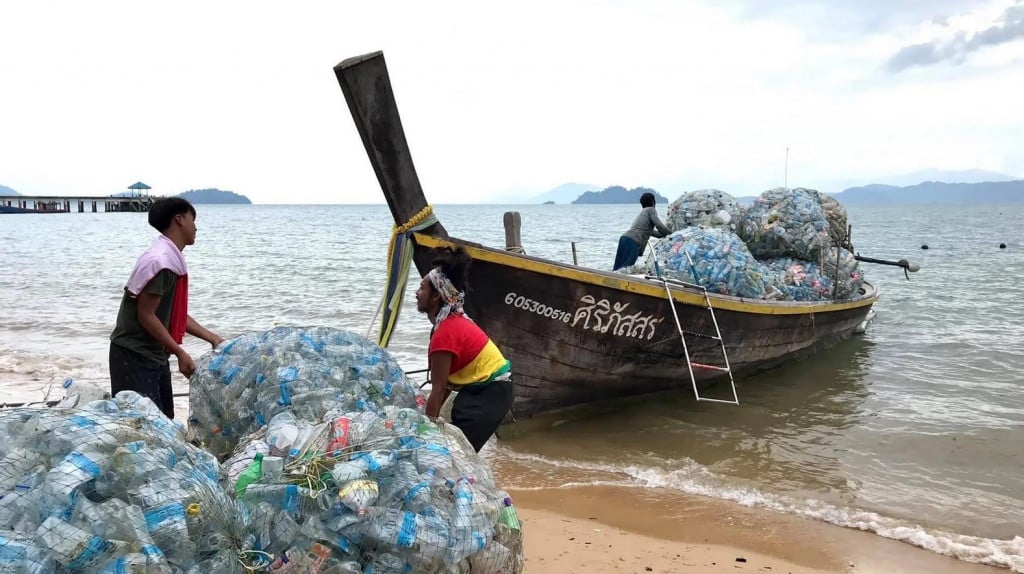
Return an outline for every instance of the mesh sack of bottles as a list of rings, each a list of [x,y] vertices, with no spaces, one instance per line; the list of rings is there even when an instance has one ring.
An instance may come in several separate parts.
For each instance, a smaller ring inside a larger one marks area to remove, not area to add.
[[[765,283],[765,298],[772,300],[817,301],[836,299],[848,299],[856,296],[863,285],[863,277],[853,253],[845,249],[831,248],[824,258],[824,264],[789,258],[770,259],[760,262]],[[839,272],[837,276],[837,257]]]
[[[318,421],[328,409],[374,410],[384,405],[416,408],[425,401],[416,386],[407,378],[392,355],[365,337],[348,331],[322,327],[279,327],[270,330],[242,335],[225,342],[214,351],[196,361],[197,369],[191,380],[189,428],[190,436],[221,458],[232,453],[241,437],[263,427],[278,413],[290,410],[298,419]]]
[[[763,192],[743,214],[737,231],[753,255],[759,259],[783,258],[787,257],[819,263],[830,247],[844,243],[847,225],[846,211],[837,201],[814,190],[799,188],[777,188]]]
[[[818,301],[831,298],[833,280],[824,274],[820,266],[812,262],[790,258],[777,258],[760,262],[765,283],[765,299],[774,300],[805,301]]]
[[[250,511],[259,549],[267,553],[271,571],[320,572],[371,572],[379,574],[465,572],[489,574],[522,572],[522,530],[509,496],[498,489],[490,472],[456,427],[434,424],[417,409],[386,406],[380,412],[332,410],[319,422],[301,421],[287,412],[276,415],[266,428],[245,439],[238,452],[225,463],[226,485]]]
[[[687,227],[696,226],[725,227],[734,231],[743,213],[743,208],[734,197],[723,191],[712,189],[705,189],[684,193],[669,205],[666,226],[672,231],[678,231]]]
[[[375,574],[451,572],[514,573],[522,571],[522,532],[509,496],[498,490],[489,469],[456,427],[435,425],[423,413],[424,398],[386,351],[358,335],[324,328],[281,328],[228,341],[211,360],[203,360],[193,379],[193,418],[208,417],[202,438],[223,448],[232,443],[234,451],[224,464],[224,486],[247,511],[261,560],[258,568],[276,572],[371,572]],[[218,407],[196,403],[197,397],[230,400],[230,396],[249,397],[247,421],[226,412],[233,403]],[[231,358],[216,364],[217,355]]]
[[[107,573],[140,572],[165,573],[245,572],[254,538],[247,533],[244,509],[220,488],[220,465],[214,456],[185,442],[184,431],[163,415],[149,399],[128,390],[109,400],[94,401],[80,408],[27,408],[0,410],[0,573]]]
[[[688,227],[673,233],[656,244],[654,249],[655,257],[660,272],[665,276],[705,286],[710,292],[749,298],[760,298],[765,294],[761,268],[744,243],[735,233],[722,228]]]

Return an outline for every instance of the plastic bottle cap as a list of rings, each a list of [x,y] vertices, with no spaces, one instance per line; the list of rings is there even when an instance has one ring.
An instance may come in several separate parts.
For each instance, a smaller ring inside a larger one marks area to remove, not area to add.
[[[191,503],[187,508],[186,513],[190,516],[195,516],[199,514],[201,510],[199,503]]]

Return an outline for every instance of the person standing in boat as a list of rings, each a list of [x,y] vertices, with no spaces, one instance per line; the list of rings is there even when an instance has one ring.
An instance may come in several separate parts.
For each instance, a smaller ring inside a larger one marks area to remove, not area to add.
[[[426,415],[436,421],[443,405],[452,391],[458,392],[451,411],[451,422],[461,430],[478,453],[512,408],[514,393],[510,363],[486,334],[464,311],[465,288],[470,258],[462,249],[449,250],[432,263],[433,268],[422,280],[416,294],[417,310],[426,314],[433,326],[428,349],[431,390],[426,405]]]
[[[194,244],[197,231],[195,222],[196,212],[192,204],[183,198],[173,197],[156,200],[148,212],[148,223],[160,232],[146,251],[139,257],[124,289],[114,329],[110,336],[109,363],[112,395],[128,389],[148,397],[170,418],[174,419],[174,410],[169,355],[177,356],[179,372],[189,379],[195,370],[194,361],[181,345],[185,333],[201,338],[216,348],[224,339],[205,328],[188,315],[188,270],[182,252],[185,247]]]
[[[642,209],[630,227],[620,238],[614,264],[612,270],[618,270],[635,264],[639,256],[642,256],[651,236],[658,238],[665,237],[672,232],[662,223],[657,213],[655,205],[656,201],[654,194],[647,191],[641,195],[640,202]]]

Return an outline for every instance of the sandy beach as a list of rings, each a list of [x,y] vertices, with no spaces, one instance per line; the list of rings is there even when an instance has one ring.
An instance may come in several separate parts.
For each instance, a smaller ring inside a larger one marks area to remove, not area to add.
[[[959,573],[994,574],[1005,570],[963,562],[868,533],[823,524],[813,520],[660,491],[656,493],[634,488],[592,486],[575,488],[512,491],[525,529],[526,574],[586,573],[744,572],[806,574],[847,572],[899,574],[910,573]]]

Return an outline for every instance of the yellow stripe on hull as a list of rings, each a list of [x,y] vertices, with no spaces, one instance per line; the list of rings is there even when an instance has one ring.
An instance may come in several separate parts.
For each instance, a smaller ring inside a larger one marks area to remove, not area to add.
[[[442,248],[458,245],[465,249],[472,258],[555,277],[559,277],[584,283],[660,298],[666,297],[663,285],[654,281],[632,279],[624,275],[578,268],[455,240],[448,240],[418,233],[414,235],[416,244],[429,248]],[[763,315],[788,315],[824,313],[870,306],[879,300],[880,293],[872,285],[865,283],[868,295],[856,300],[833,302],[774,302],[733,297],[709,293],[714,308]],[[671,286],[673,299],[680,303],[699,306],[706,306],[703,294]]]

